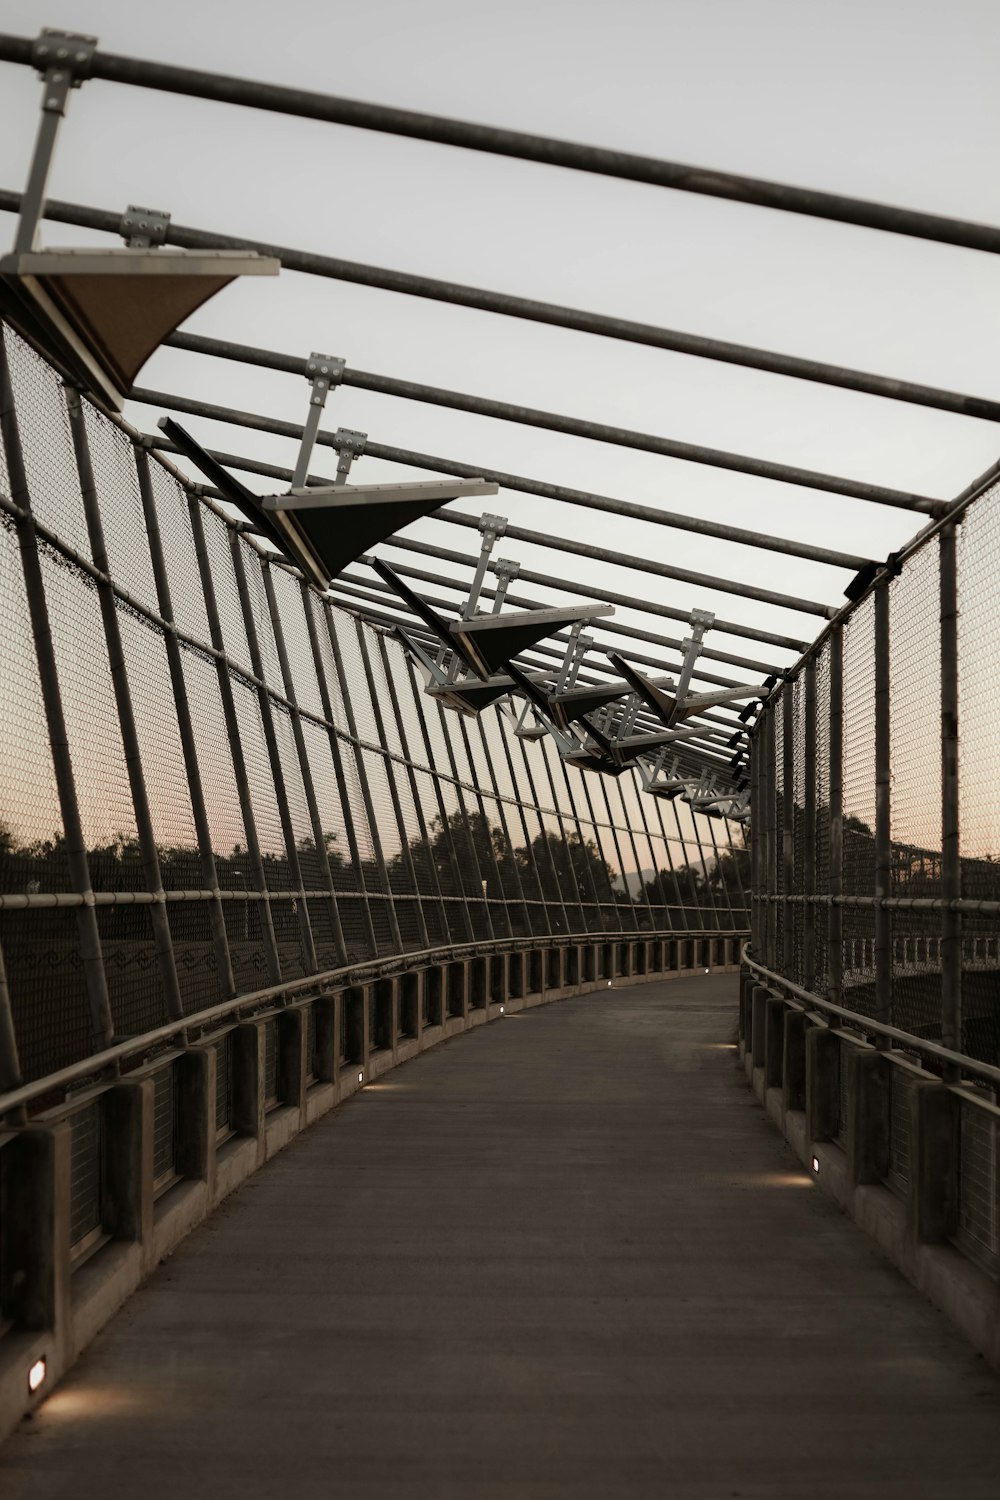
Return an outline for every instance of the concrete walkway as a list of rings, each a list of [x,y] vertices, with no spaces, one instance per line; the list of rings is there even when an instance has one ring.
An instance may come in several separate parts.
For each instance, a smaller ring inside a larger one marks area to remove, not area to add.
[[[1000,1492],[1000,1382],[812,1184],[762,1115],[734,1061],[735,977],[702,977],[605,992],[510,1017],[429,1052],[371,1087],[297,1140],[189,1239],[96,1341],[53,1397],[0,1454],[3,1500],[292,1500],[302,1496],[414,1500],[776,1500],[996,1500]]]

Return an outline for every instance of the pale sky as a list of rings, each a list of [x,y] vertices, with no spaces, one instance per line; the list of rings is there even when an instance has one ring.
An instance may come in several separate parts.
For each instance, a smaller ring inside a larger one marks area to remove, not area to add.
[[[368,0],[361,6],[241,3],[0,0],[3,30],[33,36],[44,23],[93,33],[110,50],[543,133],[985,222],[1000,223],[996,66],[1000,7],[986,0],[618,0],[510,0],[504,7],[472,0]],[[117,211],[131,201],[170,211],[176,221],[627,317],[996,398],[1000,263],[984,254],[634,184],[93,81],[74,95],[52,179],[52,195]],[[949,498],[998,456],[1000,430],[984,422],[346,284],[286,273],[234,286],[191,319],[188,328],[305,357],[314,348],[371,370]],[[343,388],[329,403],[325,425],[366,429],[374,439],[882,558],[918,529],[918,515]],[[517,523],[839,604],[848,575],[836,569],[506,492],[488,505]],[[499,552],[532,567],[808,639],[820,619],[507,542]],[[299,421],[306,415],[305,380],[165,350],[147,365],[141,384]],[[22,188],[37,120],[39,84],[30,70],[0,65],[0,187]],[[292,444],[192,419],[189,425],[208,444],[291,464]],[[424,521],[410,534],[467,552],[474,539],[455,527]],[[713,633],[720,648],[782,660],[787,656]],[[81,230],[45,225],[45,243],[85,243]],[[368,459],[354,468],[357,480],[403,476]],[[150,430],[158,413],[131,405],[129,419]],[[659,619],[651,628],[675,636],[684,628]]]

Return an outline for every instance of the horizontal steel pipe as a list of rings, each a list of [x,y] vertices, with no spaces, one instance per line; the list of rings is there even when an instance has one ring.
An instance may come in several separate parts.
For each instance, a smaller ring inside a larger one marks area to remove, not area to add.
[[[618,446],[895,507],[936,514],[945,508],[946,502],[860,481],[605,424],[365,371],[347,365],[338,383],[364,390],[520,424]],[[164,341],[172,347],[302,376],[303,359],[257,347],[179,331]],[[597,495],[589,497],[603,509],[669,524],[659,512],[652,516],[641,514],[650,507],[637,507],[616,511],[621,502]],[[508,476],[501,481],[507,488],[524,488],[537,482]],[[431,466],[437,468],[452,461],[435,459]],[[740,533],[734,540],[746,540],[741,528],[727,528]],[[764,546],[767,539],[756,539],[747,544]],[[819,548],[817,560],[827,561]],[[724,535],[720,528],[708,534]],[[484,473],[478,466],[474,478]],[[446,467],[442,472],[458,472]],[[859,562],[843,565],[859,567]]]
[[[1000,229],[993,226],[723,171],[368,102],[96,50],[86,66],[86,77],[414,139],[797,214],[992,253],[1000,253]],[[32,66],[35,39],[0,33],[0,60]]]
[[[465,478],[491,480],[504,488],[589,509],[647,522],[854,571],[869,565],[873,560],[860,555],[836,551],[720,523],[541,481],[490,468],[367,440],[364,451],[368,456],[403,465]],[[146,404],[184,411],[178,402],[189,399],[138,387],[131,392],[131,399]],[[247,413],[222,414],[232,409],[208,406],[201,414],[247,426],[249,422],[239,420]],[[334,433],[320,432],[316,436],[317,444],[335,448]]]
[[[837,611],[834,607],[742,583],[669,565],[575,541],[508,526],[505,533],[507,538],[564,551],[705,588],[717,590],[771,605],[831,619]],[[136,387],[131,398],[142,403],[294,439],[301,439],[303,429],[301,425],[171,394]],[[366,455],[402,464],[410,461],[402,451],[369,441],[365,445]],[[480,519],[450,510],[430,511],[428,518],[478,529]],[[315,440],[322,446],[336,447],[335,433],[320,432]]]
[[[583,583],[572,583],[564,579],[556,580],[551,574],[540,574],[522,568],[518,576],[522,580],[580,594],[600,602],[608,602],[644,611],[687,624],[690,612]],[[809,649],[810,642],[725,620],[717,616],[714,628],[724,633],[799,653]],[[290,484],[293,471],[289,468],[214,449],[207,449],[211,456],[228,467]],[[467,555],[392,535],[382,544],[416,552],[433,558],[468,563]],[[702,654],[715,660],[777,675],[785,669],[753,662],[705,647]],[[171,441],[158,435],[151,435],[148,440],[155,450],[170,453],[179,451]],[[334,480],[311,474],[310,483],[332,484]],[[204,403],[189,403],[195,415],[204,411]],[[209,487],[199,486],[203,493],[214,494]],[[277,427],[293,428],[295,424],[272,424]]]
[[[299,272],[615,339],[955,413],[1000,423],[1000,402],[699,335],[419,275],[377,267],[251,239],[171,224],[167,231],[167,242],[185,248],[226,248],[251,250],[280,259],[284,268]],[[118,234],[121,214],[49,199],[43,216],[53,221]],[[0,211],[18,212],[22,194],[0,189]]]

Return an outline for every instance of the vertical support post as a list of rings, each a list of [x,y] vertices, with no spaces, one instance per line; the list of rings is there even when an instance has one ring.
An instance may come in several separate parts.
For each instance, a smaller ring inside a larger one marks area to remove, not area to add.
[[[420,947],[426,950],[430,945],[409,839],[398,791],[391,768],[387,763],[386,773],[390,796],[397,825],[401,854],[415,898],[414,902],[417,918],[418,936]],[[365,627],[359,618],[355,617],[361,659],[366,681],[371,698],[377,731],[382,744],[388,746],[382,710],[377,691],[365,641]]]
[[[377,643],[382,659],[391,710],[395,720],[406,764],[406,771],[422,843],[426,852],[428,872],[434,888],[433,895],[439,908],[442,935],[446,940],[448,933],[447,913],[440,884],[439,872],[431,850],[431,840],[425,818],[404,719],[391,667],[385,635],[380,632],[377,636]],[[425,893],[421,893],[421,918],[425,934],[425,947],[431,947],[429,935],[426,930],[426,919],[422,904]],[[419,891],[419,879],[414,871],[415,888]]]
[[[449,726],[450,714],[440,708],[442,723],[442,733],[448,756],[451,777],[455,786],[455,794],[459,805],[462,824],[465,830],[468,850],[475,872],[474,876],[477,892],[477,899],[482,905],[489,937],[493,939],[495,935],[489,904],[485,897],[485,876],[480,862],[479,853],[469,825],[468,812],[460,785],[462,779],[459,775],[458,766]]]
[[[794,907],[790,900],[794,885],[794,753],[795,747],[794,684],[787,680],[782,689],[780,700],[783,724],[782,745],[782,825],[780,830],[781,850],[782,936],[783,972],[797,978],[794,941],[795,923]]]
[[[318,866],[328,894],[327,904],[330,915],[335,948],[339,965],[348,964],[348,954],[332,880],[322,820],[319,809],[285,640],[272,578],[270,563],[262,562],[263,582],[286,696],[290,706],[290,720],[311,824]]]
[[[376,863],[384,888],[391,940],[396,954],[404,950],[383,853],[381,839],[370,789],[355,715],[353,710],[351,688],[347,681],[343,658],[332,615],[328,609],[325,618],[335,669],[339,678],[341,699],[347,720],[349,734],[353,743],[359,784],[372,836]],[[378,953],[376,944],[372,954]]]
[[[110,580],[110,566],[87,435],[84,410],[79,392],[71,387],[65,387],[68,416],[93,561],[104,578],[96,585],[136,825],[138,843],[146,889],[154,898],[149,910],[167,1017],[180,1020],[184,1012],[175,962],[149,799],[147,791],[115,597]]]
[[[843,892],[843,626],[835,626],[830,637],[829,768],[829,892],[831,900],[828,912],[828,957],[829,991],[831,1001],[841,1004],[843,969],[843,910],[838,901]]]
[[[767,869],[766,887],[768,895],[769,947],[766,963],[768,968],[775,970],[783,964],[783,952],[779,940],[779,932],[783,943],[784,932],[783,911],[778,885],[778,873],[781,868],[777,822],[776,707],[773,698],[765,707],[765,769],[767,824],[767,845],[766,849]]]
[[[30,498],[16,412],[5,337],[0,332],[0,435],[3,441],[12,499],[22,512],[16,523],[27,603],[35,645],[37,666],[63,826],[68,868],[73,890],[84,899],[76,910],[77,930],[91,1020],[93,1048],[98,1051],[110,1046],[114,1030],[91,885],[88,860],[71,757]]]
[[[452,826],[445,803],[440,783],[441,769],[435,766],[430,736],[425,715],[424,703],[411,674],[410,679],[417,719],[421,729],[427,764],[431,769],[441,828],[441,834],[448,855],[467,942],[472,942],[475,936]],[[427,699],[427,714],[442,712],[435,700]],[[449,918],[448,929],[450,934],[452,925]],[[455,906],[453,901],[449,906],[449,912]]]
[[[281,974],[269,896],[257,832],[253,806],[229,668],[225,656],[226,648],[202,520],[201,503],[196,493],[189,491],[188,506],[203,595],[212,643],[217,653],[216,667],[224,718],[247,844],[248,858],[256,888],[261,894],[259,913],[269,979],[273,985],[280,982]]]
[[[815,942],[817,909],[815,904],[816,884],[816,661],[814,656],[810,656],[804,667],[804,690],[805,696],[804,731],[803,846],[803,892],[806,898],[803,924],[802,984],[806,990],[812,992],[816,981],[816,947]]]
[[[208,907],[213,946],[223,996],[233,996],[236,990],[223,913],[203,785],[197,756],[192,719],[179,643],[174,629],[166,629],[163,634],[182,750],[198,844],[202,874],[206,889],[212,892]],[[138,447],[134,452],[160,615],[169,626],[174,624],[174,612],[146,447]]]
[[[267,686],[257,630],[250,598],[240,538],[234,530],[228,537],[254,674],[257,679],[257,695],[266,748],[270,764],[280,822],[285,843],[291,881],[299,897],[296,911],[305,965],[308,972],[316,972],[318,967],[298,855],[274,724],[272,706]]]
[[[493,793],[496,798],[502,829],[510,858],[510,866],[523,914],[525,936],[531,932],[530,914],[525,897],[520,867],[516,858],[514,847],[510,840],[507,824],[501,808],[501,798],[495,770],[480,715],[475,720],[475,729],[470,734],[479,733],[483,747],[483,757],[488,769]],[[510,902],[505,895],[508,923],[511,936],[515,936],[514,925],[510,916]],[[504,722],[497,715],[497,732],[502,737],[505,733]],[[489,712],[496,713],[496,709],[490,709]]]
[[[530,864],[534,877],[540,908],[546,931],[551,936],[553,931],[547,902],[545,900],[534,844],[530,837],[520,790],[520,784],[514,770],[514,744],[522,748],[520,738],[502,733],[502,741],[511,782],[517,794],[516,804],[524,835],[526,861]],[[535,936],[535,924],[529,921],[529,931]]]
[[[882,904],[891,894],[890,686],[890,596],[888,582],[880,582],[874,590],[875,718],[875,783],[876,799],[875,822],[875,1013],[878,1020],[889,1022],[892,1016],[892,912]],[[875,1044],[884,1051],[886,1042],[880,1037]]]
[[[507,932],[499,936],[509,936],[513,933],[505,893],[482,792],[479,786],[469,739],[469,733],[465,716],[455,715],[454,722],[463,741],[466,755],[473,772],[476,799],[487,837],[489,856],[497,886],[499,902]],[[491,936],[496,937],[498,924],[494,917],[492,904],[486,899],[488,922]]]
[[[327,733],[351,860],[362,901],[366,934],[371,956],[377,955],[378,946],[353,816],[334,717],[332,700],[315,620],[311,606],[311,593],[304,579],[300,583],[303,606],[324,716],[327,722]],[[332,622],[328,618],[329,605],[321,601],[318,607],[324,611],[324,619],[332,631]]]
[[[962,978],[962,915],[951,907],[961,898],[960,821],[958,739],[959,689],[957,527],[953,524],[941,528],[939,557],[940,579],[941,753],[942,811],[942,895],[945,902],[941,928],[942,1016],[942,1045],[956,1051],[963,1051]],[[947,1081],[956,1081],[958,1070],[948,1063],[945,1075]]]
[[[562,889],[542,811],[542,804],[538,794],[527,751],[526,742],[518,740],[524,758],[526,774],[540,829],[543,849],[551,875],[555,900],[562,912],[562,933],[570,931],[570,926],[564,894]]]

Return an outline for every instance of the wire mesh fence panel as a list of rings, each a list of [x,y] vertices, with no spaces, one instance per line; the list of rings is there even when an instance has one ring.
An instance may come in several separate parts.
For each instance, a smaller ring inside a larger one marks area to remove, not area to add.
[[[90,557],[90,543],[62,379],[6,324],[2,331],[20,437],[30,509],[37,521],[60,537],[73,550],[85,559]]]
[[[236,542],[242,571],[246,584],[246,595],[251,623],[261,660],[263,681],[268,688],[279,695],[285,695],[285,681],[281,670],[274,629],[263,576],[264,564],[256,549],[240,537]]]
[[[234,568],[230,542],[231,530],[219,514],[202,505],[198,511],[204,542],[206,564],[217,609],[223,648],[230,659],[238,668],[249,675],[253,675],[251,655],[243,611]]]
[[[805,893],[805,797],[806,765],[805,680],[801,673],[791,685],[793,709],[792,782],[789,792],[792,833],[792,873],[790,894],[801,898]],[[800,900],[790,906],[791,976],[800,984],[804,979],[804,954],[805,908]]]
[[[962,897],[971,900],[1000,901],[1000,800],[997,796],[997,768],[1000,757],[1000,730],[996,709],[995,663],[1000,632],[1000,599],[996,590],[1000,563],[1000,520],[997,513],[1000,485],[995,485],[967,510],[958,531],[958,715],[959,809]],[[963,915],[962,953],[963,1048],[973,1055],[995,1063],[1000,1055],[1000,982],[996,949],[989,953],[986,941],[998,920]]]
[[[237,676],[231,679],[241,752],[246,770],[255,827],[264,869],[267,889],[276,891],[289,889],[292,885],[285,841],[265,739],[257,690]]]
[[[122,588],[150,610],[157,611],[158,601],[133,445],[123,430],[108,422],[88,401],[82,401],[84,428],[90,457],[110,577]]]
[[[53,645],[92,886],[96,890],[143,890],[144,880],[133,805],[97,591],[91,579],[49,549],[42,549],[40,557]]]
[[[57,790],[16,535],[9,518],[0,514],[0,632],[3,638],[2,707],[0,714],[0,743],[4,770],[2,812],[0,816],[0,892],[63,891],[69,889],[69,876]]]
[[[891,891],[894,897],[933,899],[941,897],[941,840],[942,812],[940,727],[941,679],[939,639],[939,547],[936,537],[916,554],[889,587],[890,621]],[[941,979],[937,941],[941,927],[940,913],[895,911],[892,918],[893,985],[891,1017],[894,1024],[921,1037],[941,1038]]]
[[[347,734],[349,727],[343,700],[343,693],[330,636],[331,628],[336,632],[338,619],[347,620],[346,616],[321,599],[310,590],[307,596],[312,638],[315,642],[311,658],[317,671],[317,678],[321,677],[329,699],[329,708],[333,724],[340,732]]]
[[[831,808],[830,701],[831,683],[830,646],[826,643],[817,655],[815,677],[816,706],[815,771],[815,892],[820,895],[829,895],[831,888]],[[828,909],[820,905],[816,911],[814,926],[815,990],[822,996],[829,995]]]
[[[164,567],[171,598],[173,619],[179,629],[206,645],[211,643],[210,626],[198,566],[197,552],[190,517],[190,497],[178,479],[160,462],[151,459],[149,471],[157,528],[163,553]]]
[[[118,607],[118,623],[135,716],[143,776],[146,785],[162,883],[165,889],[197,889],[202,887],[201,862],[187,776],[162,633],[125,607]]]
[[[94,1030],[85,978],[77,911],[62,909],[33,909],[0,911],[0,940],[22,1073],[27,1082],[80,1060],[92,1050]]]
[[[874,603],[870,596],[848,617],[844,630],[843,786],[843,889],[845,896],[875,897],[875,686]],[[843,1003],[864,1014],[872,1014],[875,1006],[875,919],[873,910],[847,907],[843,915]]]
[[[218,1003],[225,995],[220,976],[208,902],[167,903],[167,912],[173,956],[185,1014],[192,1014]],[[263,964],[253,970],[251,980],[238,988],[253,989],[265,983]],[[244,977],[244,970],[241,965],[239,977]],[[236,955],[244,961],[246,955]]]
[[[336,623],[336,637],[342,663],[342,690],[349,702],[360,739],[371,744],[377,744],[379,740],[378,727],[366,676],[361,647],[354,618],[342,614]]]

